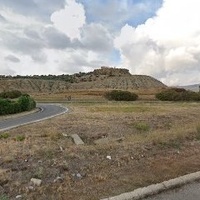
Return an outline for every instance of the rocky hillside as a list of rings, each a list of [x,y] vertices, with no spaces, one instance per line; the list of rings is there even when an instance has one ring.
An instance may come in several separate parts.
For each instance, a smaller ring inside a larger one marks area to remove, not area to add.
[[[30,93],[38,93],[43,92],[41,93],[58,92],[62,92],[67,90],[69,86],[69,84],[63,81],[48,80],[34,79],[0,79],[0,92],[10,90],[20,90],[21,92]]]
[[[139,89],[151,89],[162,88],[167,87],[163,83],[149,76],[143,75],[131,75],[127,69],[110,68],[106,67],[102,67],[101,69],[97,69],[92,72],[86,73],[79,73],[72,75],[67,75],[67,80],[64,79],[60,80],[60,77],[52,76],[53,78],[48,77],[49,80],[44,80],[44,78],[47,79],[47,77],[41,76],[43,77],[37,76],[37,78],[33,77],[26,78],[18,77],[14,77],[10,78],[6,77],[0,77],[0,91],[9,90],[13,90],[13,89],[31,93],[37,92],[41,92],[45,93],[50,92],[62,92],[70,90],[76,90],[93,89],[91,90],[100,89],[102,90],[109,89],[134,90]]]

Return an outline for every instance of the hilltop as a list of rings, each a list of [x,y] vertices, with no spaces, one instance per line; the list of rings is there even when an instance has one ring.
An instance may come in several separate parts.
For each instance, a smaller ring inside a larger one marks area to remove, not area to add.
[[[40,93],[41,92],[45,93],[50,92],[65,92],[71,90],[97,90],[95,89],[102,90],[116,89],[127,90],[152,89],[164,88],[167,86],[152,77],[144,75],[131,75],[128,69],[118,68],[102,67],[99,69],[95,69],[93,72],[83,73],[82,72],[71,75],[59,75],[57,76],[53,75],[43,76],[45,75],[39,76],[22,76],[10,77],[0,76],[0,91],[9,90],[16,89],[14,90],[19,90],[23,92]]]

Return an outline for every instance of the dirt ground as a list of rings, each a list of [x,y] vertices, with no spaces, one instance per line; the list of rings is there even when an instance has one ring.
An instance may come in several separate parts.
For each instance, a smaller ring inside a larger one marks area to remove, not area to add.
[[[160,182],[182,175],[200,170],[200,103],[165,103],[153,102],[118,103],[114,102],[94,103],[69,103],[65,105],[70,109],[69,113],[35,124],[28,125],[14,129],[1,133],[0,138],[0,200],[15,199],[17,195],[21,195],[21,199],[40,200],[95,200],[133,190],[137,188]],[[72,134],[78,134],[86,144],[79,146],[75,145],[70,136]],[[41,186],[36,186],[31,183],[31,178],[36,178],[42,180]]]

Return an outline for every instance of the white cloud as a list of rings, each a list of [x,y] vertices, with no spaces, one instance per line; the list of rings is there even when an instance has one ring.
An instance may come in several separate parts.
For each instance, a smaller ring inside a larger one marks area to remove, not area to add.
[[[85,11],[83,5],[78,3],[74,0],[66,0],[66,3],[65,8],[55,12],[51,15],[51,20],[56,28],[67,35],[71,39],[79,38],[80,40],[80,29],[85,23],[85,19],[86,19],[85,15]]]
[[[11,0],[4,1],[0,1],[0,48],[1,52],[0,63],[0,74],[49,74],[72,73],[80,71],[88,71],[103,65],[117,65],[119,61],[118,55],[115,50],[119,50],[121,57],[121,66],[128,68],[134,74],[146,74],[154,76],[168,85],[187,84],[200,82],[200,14],[199,10],[200,4],[200,0],[163,0],[163,6],[156,12],[156,16],[154,12],[160,5],[161,0],[154,0],[154,2],[147,0],[136,1],[122,0],[112,0],[107,1],[97,0],[58,0],[45,6],[48,0],[32,0],[28,1],[24,0],[17,3]],[[148,19],[147,16],[155,16]],[[146,21],[143,25],[139,23]]]
[[[200,18],[200,14],[199,10],[200,5],[200,1],[196,0],[164,0],[163,6],[158,11],[156,16],[147,20],[144,24],[134,27],[126,25],[121,29],[121,33],[115,40],[115,47],[121,51],[122,65],[130,68],[132,72],[142,74],[149,74],[162,80],[167,84],[185,84],[188,75],[191,83],[193,83],[200,80],[200,28],[199,24]],[[174,75],[177,75],[176,79]],[[187,75],[185,74],[187,70]],[[192,73],[194,71],[197,73]]]

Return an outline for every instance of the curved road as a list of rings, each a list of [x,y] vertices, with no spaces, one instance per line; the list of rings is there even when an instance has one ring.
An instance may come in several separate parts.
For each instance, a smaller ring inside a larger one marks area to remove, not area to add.
[[[41,111],[29,114],[28,114],[24,116],[13,118],[6,119],[4,120],[0,120],[0,132],[3,131],[18,127],[23,125],[41,121],[47,119],[60,115],[67,112],[68,110],[68,109],[58,104],[37,104],[37,107],[41,109],[39,110]]]

